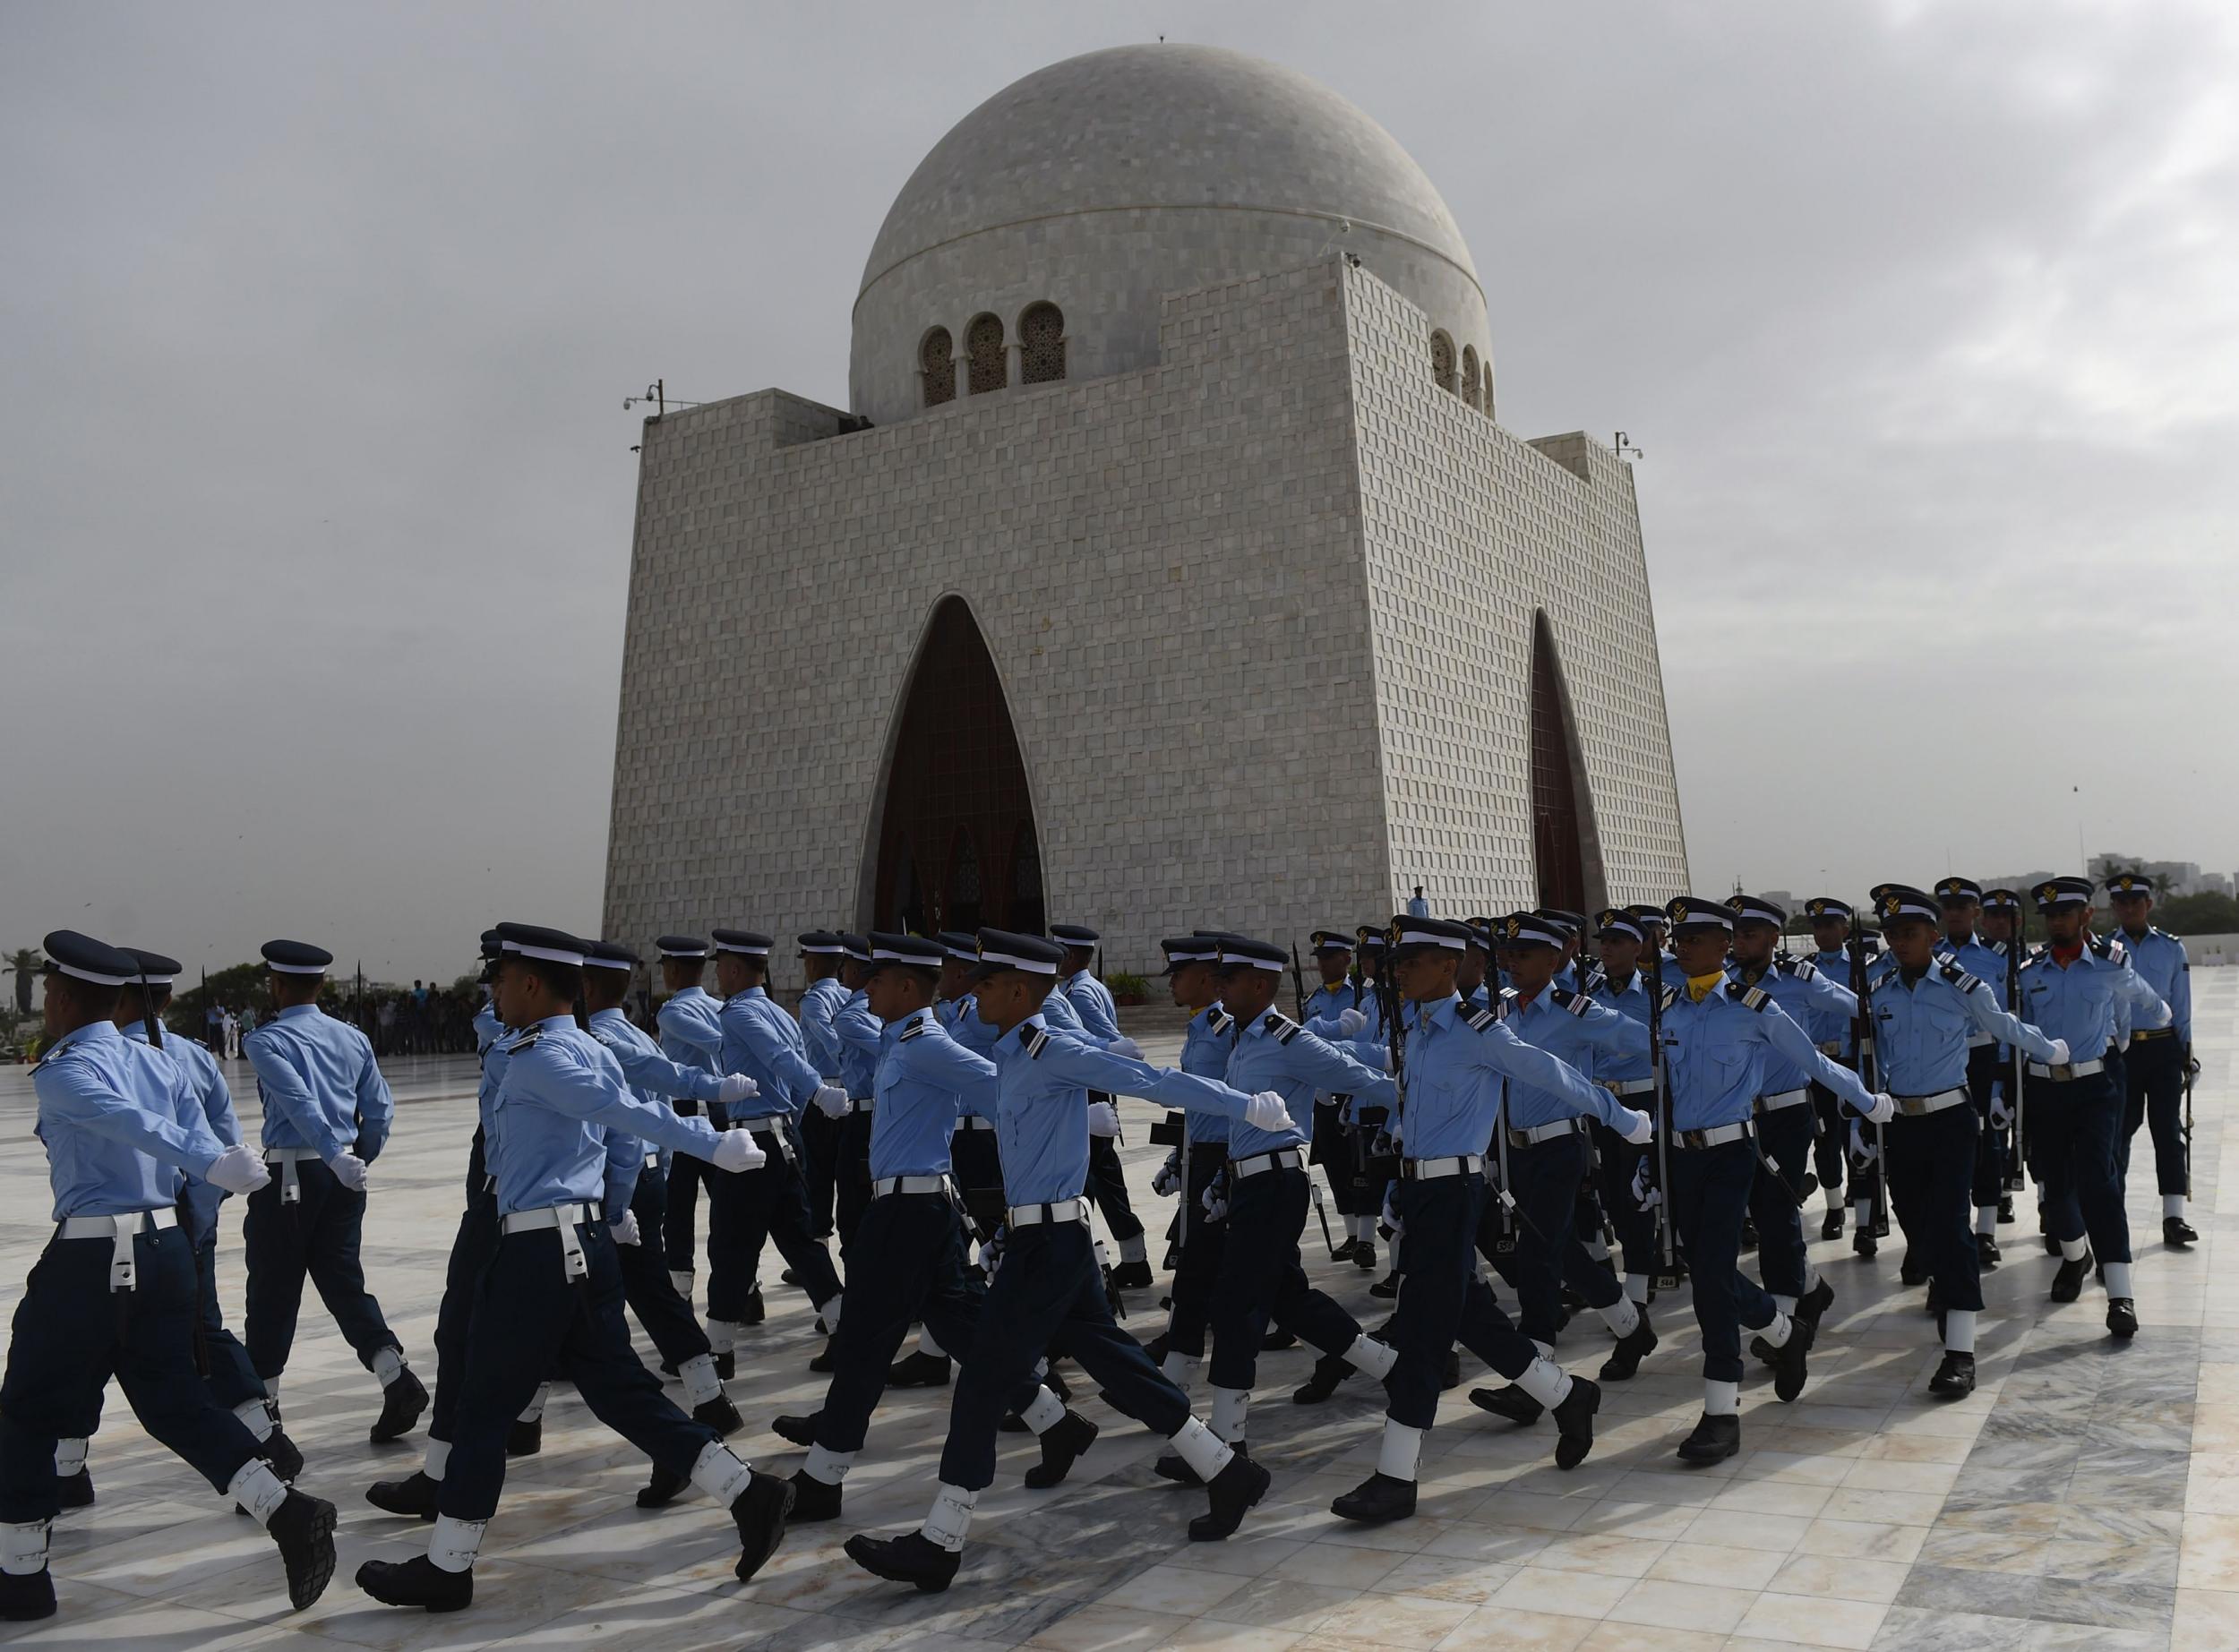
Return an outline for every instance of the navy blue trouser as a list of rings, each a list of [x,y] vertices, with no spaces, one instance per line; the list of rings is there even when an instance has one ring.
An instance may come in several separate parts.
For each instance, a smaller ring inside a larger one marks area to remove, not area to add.
[[[1980,1310],[1983,1305],[1972,1221],[1975,1156],[1981,1125],[1971,1104],[1960,1104],[1914,1117],[1899,1113],[1885,1127],[1892,1200],[1905,1211],[1905,1227],[1935,1283],[1940,1302],[1946,1308]]]
[[[596,1417],[665,1469],[685,1477],[717,1433],[677,1408],[632,1348],[622,1315],[623,1292],[615,1246],[603,1220],[578,1224],[588,1271],[581,1280],[568,1280],[559,1232],[545,1228],[502,1236],[476,1289],[456,1429],[438,1502],[441,1513],[460,1520],[487,1520],[495,1511],[505,1477],[507,1434],[540,1384],[554,1376],[571,1383]]]
[[[875,1117],[871,1112],[853,1112],[836,1120],[836,1150],[833,1168],[836,1228],[844,1255],[853,1241],[871,1200],[870,1149]]]
[[[427,1430],[431,1439],[449,1442],[456,1438],[454,1425],[464,1374],[476,1295],[483,1271],[495,1252],[500,1233],[494,1192],[484,1186],[469,1194],[451,1246],[433,1337],[436,1357],[436,1377]]]
[[[656,1162],[641,1168],[629,1207],[639,1221],[639,1244],[615,1246],[626,1302],[664,1359],[673,1367],[711,1351],[711,1346],[691,1307],[670,1281],[660,1220],[667,1207],[667,1172]]]
[[[1672,1219],[1689,1265],[1695,1316],[1702,1333],[1707,1380],[1737,1382],[1744,1376],[1739,1328],[1762,1329],[1771,1324],[1779,1312],[1767,1293],[1740,1272],[1738,1263],[1741,1227],[1758,1167],[1753,1143],[1746,1139],[1703,1149],[1683,1149],[1675,1143],[1668,1153],[1672,1186],[1667,1191]]]
[[[993,1480],[998,1426],[1044,1354],[1072,1357],[1098,1385],[1106,1402],[1164,1438],[1180,1432],[1191,1417],[1188,1400],[1111,1316],[1085,1223],[1040,1223],[1013,1230],[983,1305],[979,1332],[957,1375],[939,1470],[940,1481],[968,1490],[984,1489]],[[852,1300],[842,1325],[854,1314]]]
[[[1497,1372],[1512,1381],[1530,1368],[1538,1351],[1502,1313],[1475,1266],[1473,1245],[1488,1192],[1481,1174],[1423,1180],[1402,1179],[1393,1200],[1403,1228],[1405,1271],[1385,1339],[1397,1351],[1397,1359],[1385,1382],[1388,1417],[1404,1425],[1428,1430],[1434,1423],[1446,1353],[1457,1340]]]
[[[1653,1146],[1637,1148],[1597,1120],[1592,1125],[1596,1155],[1596,1170],[1602,1206],[1616,1231],[1625,1270],[1628,1274],[1652,1274],[1656,1265],[1656,1224],[1652,1212],[1643,1209],[1632,1188],[1641,1160],[1653,1152]],[[1627,1099],[1627,1106],[1645,1102],[1645,1097]]]
[[[2113,1081],[2104,1073],[2063,1082],[2030,1076],[2026,1083],[2026,1118],[2032,1160],[2043,1190],[2046,1230],[2055,1239],[2069,1241],[2088,1237],[2098,1263],[2132,1261],[2123,1186],[2116,1152],[2123,1101]]]
[[[1830,1193],[1830,1205],[1842,1203],[1839,1196],[1843,1186],[1848,1148],[1848,1123],[1850,1117],[1832,1091],[1814,1081],[1808,1084],[1813,1109],[1819,1124],[1813,1151],[1815,1173],[1823,1189]]]
[[[1083,1191],[1102,1214],[1113,1239],[1122,1241],[1142,1235],[1144,1227],[1133,1212],[1113,1137],[1091,1137],[1086,1184]],[[1092,1099],[1112,1101],[1111,1095],[1096,1092]]]
[[[1760,1151],[1780,1168],[1777,1179],[1759,1163],[1752,1186],[1748,1209],[1759,1235],[1758,1266],[1764,1290],[1775,1296],[1799,1297],[1805,1292],[1806,1254],[1799,1203],[1813,1148],[1814,1108],[1806,1101],[1758,1115],[1755,1123]]]
[[[1204,1192],[1227,1163],[1225,1146],[1215,1143],[1193,1143],[1188,1146],[1189,1175],[1181,1200],[1187,1213],[1180,1257],[1171,1277],[1170,1317],[1166,1345],[1169,1351],[1202,1359],[1227,1244],[1228,1220],[1207,1217],[1202,1203]]]
[[[964,1128],[961,1122],[950,1139],[952,1175],[964,1197],[967,1210],[982,1234],[992,1234],[1004,1221],[1004,1196],[999,1146],[995,1131]]]
[[[214,1228],[202,1239],[195,1254],[195,1280],[199,1300],[198,1359],[213,1398],[228,1411],[252,1399],[263,1400],[267,1392],[244,1345],[224,1324],[215,1278],[216,1237]]]
[[[2174,1036],[2134,1040],[2124,1054],[2123,1065],[2125,1100],[2123,1125],[2118,1145],[2118,1165],[2126,1178],[2132,1139],[2141,1124],[2149,1124],[2154,1145],[2158,1192],[2166,1195],[2185,1194],[2188,1181],[2187,1147],[2183,1136],[2182,1112],[2183,1056],[2180,1041]]]
[[[762,1167],[739,1173],[721,1173],[709,1186],[709,1253],[708,1313],[711,1320],[742,1322],[765,1241],[773,1243],[813,1303],[819,1307],[841,1290],[838,1274],[824,1245],[813,1233],[806,1188],[797,1161],[800,1152],[798,1133],[787,1126],[779,1130],[755,1130],[753,1138],[767,1157]]]
[[[1228,1232],[1212,1303],[1214,1348],[1208,1374],[1214,1387],[1248,1390],[1255,1381],[1257,1356],[1270,1318],[1325,1354],[1343,1354],[1362,1332],[1353,1317],[1308,1282],[1302,1266],[1299,1243],[1311,1198],[1308,1172],[1286,1167],[1230,1178]]]
[[[58,1439],[90,1437],[98,1430],[106,1383],[113,1374],[144,1429],[222,1493],[256,1451],[256,1440],[198,1377],[193,1349],[197,1288],[192,1250],[185,1234],[176,1228],[142,1232],[132,1238],[137,1282],[129,1293],[110,1290],[110,1240],[52,1238],[30,1272],[14,1316],[4,1380],[0,1378],[0,1521],[18,1525],[53,1518],[59,1509],[53,1458]]]
[[[1519,1329],[1533,1341],[1553,1346],[1562,1314],[1561,1285],[1566,1280],[1592,1308],[1610,1307],[1624,1292],[1610,1266],[1590,1257],[1577,1234],[1578,1191],[1590,1168],[1587,1137],[1575,1133],[1521,1148],[1509,1144],[1508,1163],[1513,1194],[1526,1220],[1520,1223],[1513,1259],[1513,1281],[1519,1297]]]
[[[323,1161],[307,1160],[290,1165],[273,1165],[271,1181],[248,1195],[244,1233],[246,1259],[244,1340],[259,1377],[270,1380],[284,1374],[296,1330],[304,1285],[307,1277],[362,1365],[370,1370],[378,1351],[402,1347],[387,1324],[377,1300],[367,1291],[359,1255],[365,1194],[345,1188]],[[294,1170],[301,1192],[298,1203],[283,1203],[285,1172]]]
[[[2003,1183],[2007,1160],[2007,1129],[1991,1124],[1991,1094],[1994,1083],[2010,1091],[2012,1083],[2012,1062],[1995,1042],[1969,1048],[1966,1083],[1980,1126],[1976,1140],[1970,1200],[1975,1208],[1997,1206],[2005,1196]],[[2011,1110],[2014,1098],[2006,1095],[2006,1107]]]
[[[838,1137],[844,1121],[831,1118],[815,1107],[805,1108],[799,1126],[802,1151],[801,1171],[813,1233],[821,1239],[833,1234]]]
[[[703,1182],[708,1186],[710,1205],[714,1204],[714,1190],[725,1175],[703,1160],[680,1154],[673,1165],[667,1186],[663,1235],[664,1251],[677,1271],[695,1273],[698,1247],[697,1205],[699,1191]],[[712,1219],[711,1215],[710,1249],[712,1272]]]

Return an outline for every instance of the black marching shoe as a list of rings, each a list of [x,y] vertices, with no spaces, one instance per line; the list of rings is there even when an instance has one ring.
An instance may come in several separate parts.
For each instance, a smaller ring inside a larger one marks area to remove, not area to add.
[[[471,1604],[473,1590],[472,1570],[455,1572],[444,1571],[422,1555],[400,1563],[370,1560],[360,1566],[355,1578],[360,1590],[384,1605],[421,1607],[431,1613],[458,1611]]]
[[[788,1519],[794,1524],[817,1522],[836,1519],[842,1510],[843,1488],[840,1484],[828,1484],[812,1477],[804,1468],[794,1472],[790,1480],[795,1496]]]
[[[1924,1311],[1938,1318],[1940,1325],[1946,1305],[1941,1292],[1939,1282],[1931,1277],[1923,1305]]]
[[[1196,1473],[1178,1452],[1170,1451],[1162,1454],[1154,1463],[1154,1472],[1161,1477],[1175,1484],[1195,1486],[1201,1484]]]
[[[1154,1280],[1147,1260],[1120,1263],[1110,1271],[1109,1280],[1111,1288],[1116,1290],[1137,1289],[1145,1290],[1151,1288]]]
[[[2046,1254],[2057,1257],[2061,1254],[2060,1243],[2056,1237],[2048,1232],[2045,1232],[2042,1236]]]
[[[1946,1350],[1928,1385],[1930,1392],[1943,1398],[1961,1398],[1974,1391],[1976,1385],[1976,1365],[1973,1354]]]
[[[779,1415],[771,1421],[770,1431],[790,1443],[805,1448],[814,1444],[816,1430],[821,1411],[805,1415]]]
[[[1238,1451],[1207,1485],[1209,1506],[1207,1512],[1190,1520],[1188,1535],[1192,1542],[1221,1541],[1238,1530],[1246,1513],[1261,1501],[1272,1482],[1269,1471]]]
[[[689,1477],[676,1475],[656,1461],[651,1466],[648,1482],[635,1494],[635,1505],[641,1509],[656,1509],[666,1506],[691,1485]]]
[[[819,1353],[809,1361],[808,1369],[812,1374],[828,1374],[834,1371],[833,1340],[828,1336]]]
[[[1361,1524],[1381,1524],[1413,1516],[1417,1502],[1417,1484],[1413,1481],[1396,1478],[1378,1471],[1354,1489],[1337,1497],[1330,1507],[1334,1515]]]
[[[2199,1235],[2183,1217],[2167,1216],[2163,1219],[2162,1232],[2165,1245],[2180,1249],[2198,1241]]]
[[[1395,1299],[1399,1292],[1401,1277],[1395,1271],[1368,1288],[1368,1293],[1372,1297],[1383,1300]]]
[[[2003,1258],[1995,1235],[1977,1233],[1974,1241],[1979,1271],[1995,1271]]]
[[[944,1387],[951,1382],[953,1365],[949,1357],[931,1355],[920,1348],[889,1366],[887,1386],[891,1389]]]
[[[1843,1206],[1830,1206],[1823,1216],[1819,1237],[1823,1240],[1832,1240],[1841,1237],[1846,1224],[1846,1211]]]
[[[2139,1323],[2133,1299],[2126,1297],[2111,1297],[2108,1303],[2105,1322],[2110,1334],[2118,1339],[2128,1340],[2138,1334]]]
[[[781,1283],[790,1286],[798,1286],[800,1282],[797,1273],[791,1266],[781,1270]]]
[[[713,1371],[719,1380],[727,1382],[736,1376],[735,1354],[732,1348],[711,1352],[711,1363]]]
[[[280,1429],[275,1426],[270,1434],[258,1443],[257,1451],[279,1479],[291,1483],[304,1471],[305,1460],[302,1452]]]
[[[1877,1254],[1878,1243],[1870,1225],[1861,1225],[1853,1234],[1852,1247],[1855,1254],[1861,1258],[1874,1258]]]
[[[57,1477],[56,1484],[59,1508],[65,1511],[92,1506],[96,1500],[95,1489],[88,1468],[82,1467],[70,1476]]]
[[[1570,1392],[1551,1409],[1558,1433],[1555,1459],[1557,1468],[1566,1470],[1576,1468],[1590,1454],[1594,1440],[1594,1418],[1602,1395],[1598,1384],[1583,1377],[1572,1377]]]
[[[1062,1483],[1075,1461],[1094,1443],[1100,1432],[1096,1425],[1069,1408],[1062,1418],[1038,1436],[1042,1460],[1026,1470],[1023,1482],[1029,1489],[1048,1489]]]
[[[1286,1328],[1271,1325],[1262,1338],[1261,1351],[1265,1352],[1282,1351],[1297,1346],[1299,1340],[1295,1333]]]
[[[36,1621],[55,1615],[57,1606],[50,1571],[43,1566],[38,1573],[23,1575],[0,1573],[0,1620],[17,1622]]]
[[[1777,1366],[1780,1351],[1761,1334],[1752,1338],[1747,1348],[1751,1357],[1768,1367]]]
[[[884,1579],[911,1583],[922,1593],[945,1592],[957,1573],[961,1554],[946,1550],[914,1530],[895,1538],[878,1538],[863,1533],[849,1537],[844,1546],[847,1555],[864,1570]]]
[[[730,1511],[741,1538],[741,1552],[733,1571],[741,1581],[750,1580],[774,1553],[784,1536],[786,1519],[794,1503],[795,1489],[790,1481],[753,1469],[748,1485],[731,1503]]]
[[[743,1420],[733,1404],[726,1395],[719,1394],[693,1408],[691,1413],[695,1421],[716,1430],[719,1436],[727,1438],[743,1427]]]
[[[538,1455],[541,1451],[541,1417],[527,1420],[517,1418],[509,1425],[505,1449],[508,1458]]]
[[[1996,1220],[2000,1223],[2011,1223],[2016,1220],[2014,1203],[2010,1194],[2002,1197],[1998,1204]]]
[[[441,1482],[428,1476],[424,1470],[417,1470],[405,1479],[375,1483],[366,1493],[367,1501],[384,1512],[430,1522],[437,1517]]]
[[[751,1326],[764,1323],[767,1316],[767,1307],[761,1288],[758,1282],[748,1291],[738,1323]]]
[[[1806,1380],[1806,1356],[1815,1338],[1815,1327],[1811,1322],[1791,1318],[1789,1339],[1778,1350],[1774,1366],[1774,1392],[1781,1402],[1791,1402],[1800,1394]]]
[[[1320,1404],[1329,1399],[1353,1369],[1341,1356],[1331,1354],[1321,1357],[1315,1365],[1307,1382],[1295,1391],[1292,1396],[1294,1403],[1304,1405]]]
[[[1811,1289],[1799,1297],[1793,1317],[1807,1321],[1816,1328],[1835,1300],[1835,1293],[1823,1276]]]
[[[2073,1303],[2079,1299],[2084,1280],[2094,1267],[2092,1254],[2088,1249],[2083,1255],[2072,1261],[2063,1260],[2056,1272],[2050,1291],[2050,1301],[2062,1304]]]
[[[382,1408],[369,1434],[373,1443],[384,1443],[397,1439],[410,1430],[429,1403],[429,1392],[407,1366],[383,1388]]]
[[[1739,1245],[1740,1251],[1746,1254],[1755,1251],[1759,1245],[1759,1237],[1753,1220],[1745,1217]]]
[[[1499,1389],[1476,1388],[1470,1391],[1469,1399],[1480,1408],[1523,1427],[1535,1424],[1545,1411],[1544,1406],[1513,1382]]]
[[[1353,1261],[1359,1241],[1349,1237],[1338,1245],[1331,1253],[1331,1261],[1337,1263]]]
[[[1374,1242],[1365,1239],[1356,1239],[1353,1244],[1352,1260],[1359,1270],[1373,1271],[1377,1264],[1377,1253]]]
[[[1442,1391],[1449,1391],[1461,1385],[1462,1377],[1458,1350],[1451,1348],[1446,1352],[1442,1370],[1440,1385]]]
[[[284,1502],[267,1523],[266,1529],[279,1548],[285,1565],[289,1598],[294,1610],[305,1610],[318,1600],[330,1582],[337,1564],[333,1536],[337,1518],[335,1505],[290,1488]]]
[[[1740,1448],[1740,1433],[1738,1417],[1731,1414],[1715,1416],[1705,1413],[1677,1451],[1682,1461],[1698,1465],[1717,1462],[1737,1454]]]
[[[1643,1360],[1658,1346],[1658,1338],[1644,1307],[1639,1307],[1638,1322],[1632,1331],[1617,1340],[1609,1357],[1600,1368],[1599,1378],[1604,1382],[1628,1380],[1635,1375]]]
[[[1917,1261],[1909,1246],[1900,1262],[1900,1284],[1908,1288],[1915,1288],[1927,1281],[1928,1272],[1924,1261]]]

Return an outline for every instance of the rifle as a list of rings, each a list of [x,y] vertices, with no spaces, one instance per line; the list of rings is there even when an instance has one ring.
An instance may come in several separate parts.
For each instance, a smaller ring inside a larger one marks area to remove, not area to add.
[[[1493,1247],[1497,1255],[1513,1254],[1516,1245],[1515,1220],[1519,1212],[1509,1190],[1510,1174],[1507,1154],[1508,1081],[1505,1076],[1501,1082],[1500,1099],[1493,1132],[1498,1181],[1496,1202],[1497,1227]]]
[[[1853,1022],[1853,1034],[1857,1052],[1857,1074],[1862,1085],[1871,1093],[1875,1088],[1870,973],[1866,966],[1864,935],[1854,918],[1853,934],[1849,943],[1851,961],[1851,989],[1859,1006]],[[1876,1173],[1872,1209],[1874,1236],[1886,1233],[1888,1219],[1888,1171],[1883,1128],[1880,1124],[1873,1125],[1876,1160]],[[1872,911],[1871,902],[1859,911]]]
[[[2011,1153],[2003,1180],[2004,1190],[2017,1193],[2025,1186],[2024,1103],[2025,1056],[2019,1044],[2012,1047],[2012,1119],[2011,1128]],[[2008,1009],[2019,1020],[2022,1014],[2020,977],[2021,944],[2021,917],[2017,911],[2006,945]],[[2189,1108],[2189,1080],[2186,1097]]]
[[[1662,954],[1651,942],[1648,949],[1651,964],[1648,1002],[1651,1068],[1651,1108],[1656,1117],[1657,1175],[1660,1201],[1658,1208],[1658,1267],[1651,1284],[1659,1290],[1676,1290],[1680,1281],[1669,1174],[1669,1155],[1673,1117],[1665,1075],[1663,1046],[1661,1033]]]
[[[1297,1009],[1297,1018],[1302,1026],[1307,1018],[1307,994],[1303,984],[1302,962],[1294,939],[1291,946],[1291,971]]]
[[[2192,1096],[2196,1065],[2189,1040],[2181,1047],[2183,1096],[2182,1137],[2185,1150],[2184,1163],[2185,1194],[2188,1200],[2192,1197],[2192,1146],[2193,1132]]]

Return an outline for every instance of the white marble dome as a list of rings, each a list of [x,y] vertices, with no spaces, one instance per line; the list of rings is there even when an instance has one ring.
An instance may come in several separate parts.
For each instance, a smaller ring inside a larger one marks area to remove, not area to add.
[[[927,410],[928,341],[944,330],[954,363],[954,399],[970,399],[972,324],[980,319],[981,384],[993,381],[991,316],[1001,324],[1005,387],[1055,375],[1053,317],[1034,306],[1054,304],[1062,321],[1062,377],[1077,381],[1154,364],[1162,295],[1281,270],[1346,253],[1426,312],[1425,372],[1430,371],[1430,328],[1446,333],[1457,359],[1468,348],[1489,388],[1489,340],[1483,293],[1455,220],[1421,168],[1379,124],[1348,100],[1300,73],[1244,55],[1205,47],[1160,44],[1108,48],[1058,63],[1016,81],[961,119],[920,163],[891,206],[870,253],[854,312],[849,387],[854,410],[887,424]]]

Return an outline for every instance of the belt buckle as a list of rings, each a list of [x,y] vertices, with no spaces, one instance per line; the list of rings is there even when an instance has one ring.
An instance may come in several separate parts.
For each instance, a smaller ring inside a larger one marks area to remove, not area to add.
[[[296,1159],[287,1157],[281,1160],[281,1190],[280,1198],[283,1205],[300,1203],[300,1183]]]
[[[135,1289],[135,1271],[133,1241],[136,1227],[129,1228],[125,1225],[129,1218],[113,1218],[114,1232],[110,1278],[112,1292],[128,1292]]]
[[[2076,1075],[2073,1063],[2048,1066],[2047,1074],[2050,1078],[2057,1082],[2069,1082],[2073,1080]]]

